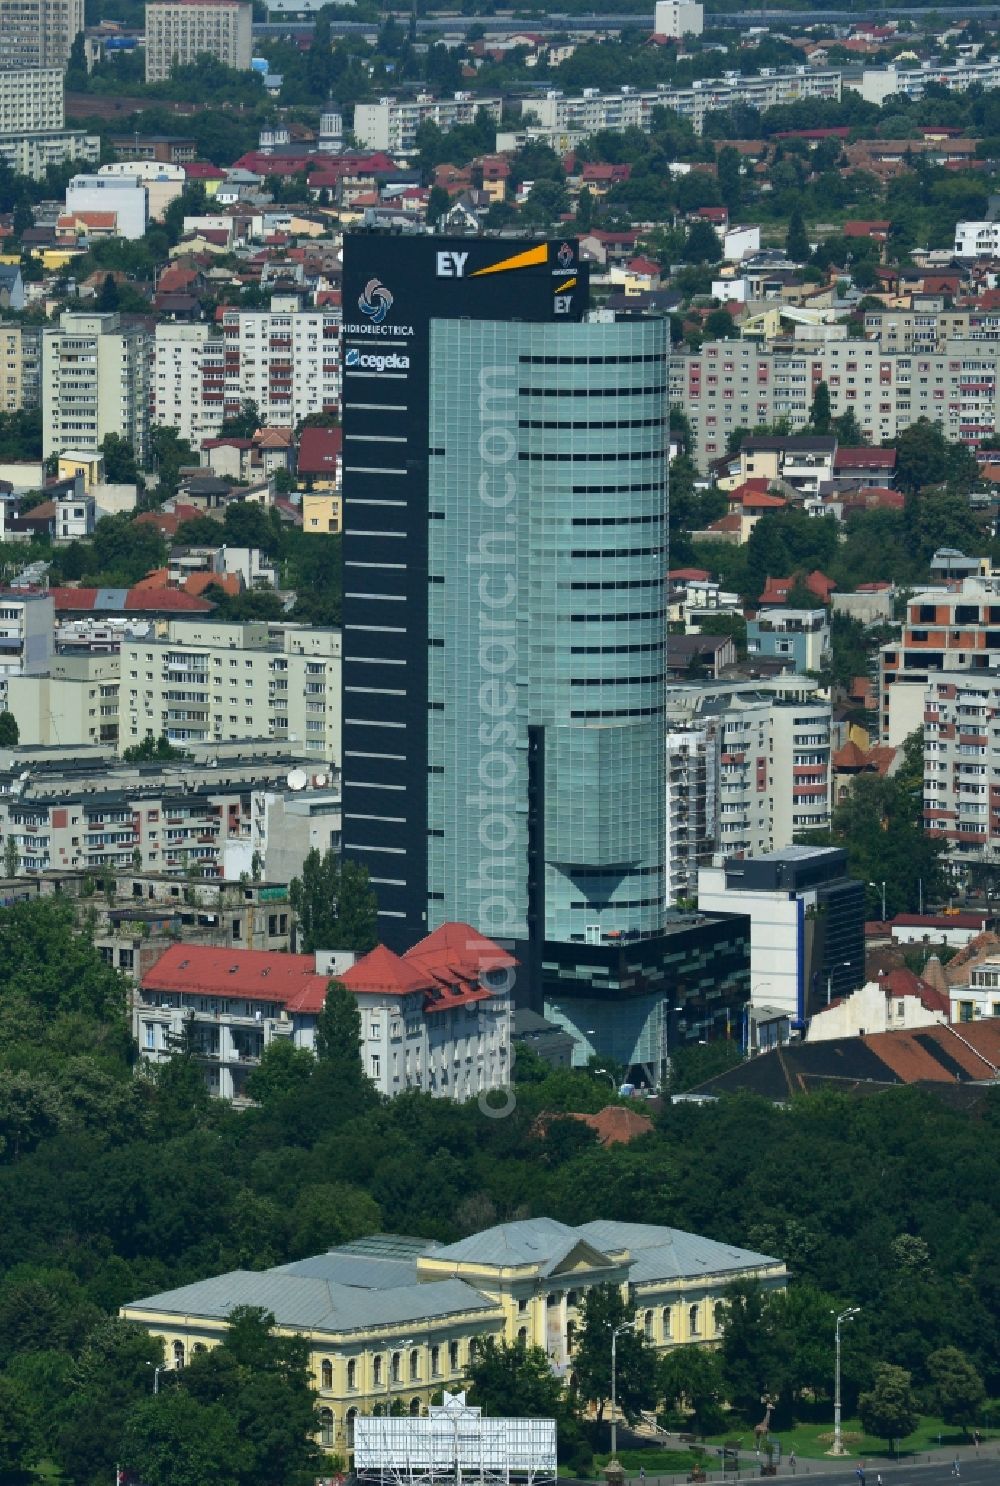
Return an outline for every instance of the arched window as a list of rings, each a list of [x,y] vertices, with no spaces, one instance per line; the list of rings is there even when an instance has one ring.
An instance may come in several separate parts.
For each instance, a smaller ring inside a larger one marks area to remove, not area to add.
[[[451,1371],[454,1372],[458,1370],[460,1365],[460,1359],[459,1344],[456,1340],[449,1343],[449,1366]]]
[[[409,1412],[412,1417],[419,1417],[421,1410],[421,1401],[419,1397],[415,1397],[411,1399]]]
[[[375,1385],[380,1385],[383,1380],[383,1358],[379,1355],[374,1357],[373,1362],[373,1380]]]
[[[477,1337],[469,1340],[468,1351],[468,1359],[470,1364],[474,1361],[478,1354],[479,1348]]]
[[[197,1342],[193,1344],[192,1353],[203,1353],[207,1351],[205,1344],[201,1342]]]
[[[517,1333],[517,1343],[525,1348],[527,1346],[528,1336],[527,1328],[521,1326]]]
[[[699,1335],[699,1312],[700,1308],[698,1304],[692,1304],[689,1308],[688,1318],[689,1322],[689,1334],[693,1337]]]
[[[417,1381],[420,1377],[420,1365],[419,1352],[416,1348],[410,1352],[409,1361],[409,1377],[411,1381]]]
[[[654,1338],[653,1327],[653,1313],[651,1309],[644,1313],[643,1325],[644,1337],[646,1341],[652,1342]]]
[[[431,1348],[430,1359],[431,1357],[431,1373],[433,1377],[439,1377],[441,1373],[441,1347],[436,1345]]]
[[[174,1367],[177,1369],[183,1369],[185,1361],[185,1350],[183,1342],[179,1341],[175,1341],[172,1348]]]
[[[348,1448],[353,1448],[354,1444],[354,1429],[355,1419],[358,1412],[356,1408],[351,1408],[347,1413],[345,1417],[345,1422],[346,1440]]]
[[[354,1392],[357,1388],[357,1363],[355,1359],[350,1359],[347,1365],[347,1389]]]
[[[398,1352],[393,1352],[391,1359],[391,1381],[399,1384],[401,1371],[401,1354]]]
[[[332,1448],[334,1441],[334,1417],[332,1411],[327,1408],[322,1408],[319,1413],[320,1427],[320,1444],[326,1448]]]
[[[670,1307],[664,1307],[662,1313],[662,1327],[664,1340],[670,1340],[672,1333],[672,1317]]]
[[[721,1333],[724,1329],[726,1317],[726,1305],[724,1301],[717,1301],[714,1307],[714,1325],[717,1333]]]
[[[570,1290],[566,1296],[566,1302],[568,1307],[576,1307],[579,1303],[579,1293],[575,1290]]]
[[[330,1390],[333,1386],[333,1372],[332,1363],[328,1360],[323,1360],[321,1367],[321,1387],[325,1390]]]

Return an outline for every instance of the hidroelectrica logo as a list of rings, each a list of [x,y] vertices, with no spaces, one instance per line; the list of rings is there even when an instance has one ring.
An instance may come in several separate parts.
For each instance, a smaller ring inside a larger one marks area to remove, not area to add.
[[[557,252],[557,257],[560,267],[564,270],[568,269],[572,264],[574,260],[574,254],[572,249],[567,242],[563,242],[560,246]]]
[[[346,351],[345,360],[346,369],[380,372],[405,372],[409,370],[410,360],[408,355],[397,353],[368,353],[355,348],[350,348]]]
[[[393,294],[377,277],[369,280],[358,300],[358,305],[361,312],[370,319],[373,324],[380,325],[384,322],[393,303]]]

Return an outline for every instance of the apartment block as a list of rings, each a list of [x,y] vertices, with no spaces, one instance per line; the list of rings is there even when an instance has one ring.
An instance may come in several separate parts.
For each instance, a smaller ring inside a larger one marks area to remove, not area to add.
[[[41,327],[20,324],[16,322],[0,322],[0,411],[9,413],[38,406],[40,397],[40,361]]]
[[[684,407],[692,428],[693,456],[702,468],[725,451],[728,434],[734,429],[786,419],[792,431],[805,426],[817,384],[826,381],[834,417],[852,410],[867,437],[876,444],[891,439],[922,417],[938,424],[949,438],[977,446],[1000,421],[998,382],[999,344],[950,339],[942,351],[890,352],[876,342],[851,340],[814,345],[787,342],[766,347],[742,340],[707,345],[695,352],[676,352],[670,356],[669,400]]]
[[[18,723],[20,745],[28,746],[66,746],[96,744],[118,744],[120,664],[118,656],[54,655],[42,673],[8,677],[6,685],[7,706]]]
[[[656,35],[680,38],[687,35],[702,35],[704,27],[704,6],[696,0],[657,0],[654,16],[654,31]]]
[[[776,607],[760,609],[756,617],[747,621],[747,650],[750,657],[782,660],[790,668],[800,673],[820,671],[829,658],[831,642],[830,624],[825,609],[803,610]]]
[[[157,419],[176,427],[197,445],[206,437],[216,437],[225,416],[236,413],[247,399],[257,402],[264,423],[289,427],[311,413],[340,410],[340,312],[301,308],[298,296],[274,297],[269,311],[225,310],[221,336],[211,327],[164,324],[157,327],[154,360],[154,403]]]
[[[802,67],[787,69],[764,68],[758,73],[747,77],[731,71],[721,79],[696,80],[690,87],[678,88],[663,84],[651,89],[640,89],[627,85],[616,91],[605,93],[596,88],[584,89],[580,96],[568,97],[557,89],[522,102],[522,113],[536,115],[541,132],[558,136],[573,130],[588,134],[604,129],[618,131],[633,127],[649,131],[653,110],[664,106],[690,121],[695,132],[701,134],[707,113],[724,112],[741,103],[761,110],[805,99],[841,100],[842,76],[839,70]]]
[[[929,675],[925,692],[923,724],[924,754],[924,829],[947,842],[949,860],[956,868],[1000,863],[1000,676],[979,671],[950,671]]]
[[[938,589],[913,594],[908,602],[900,639],[880,648],[880,726],[882,742],[899,747],[912,732],[922,726],[925,712],[924,697],[927,686],[944,672],[950,682],[965,674],[982,680],[997,668],[1000,649],[1000,575],[967,578],[949,591]]]
[[[140,326],[123,326],[118,313],[66,313],[61,314],[58,327],[42,331],[43,452],[46,458],[67,449],[97,451],[106,435],[114,433],[129,440],[140,462],[146,458],[149,414],[149,337]]]
[[[114,236],[134,241],[144,236],[150,221],[149,194],[144,184],[134,177],[97,174],[80,174],[69,180],[66,191],[66,213],[71,216],[83,213],[102,212],[114,215]]]
[[[187,65],[203,54],[210,55],[229,67],[238,70],[250,70],[252,51],[252,6],[244,0],[153,0],[146,5],[145,74],[147,83],[166,80],[175,65]]]
[[[0,709],[8,705],[7,688],[11,679],[26,675],[39,675],[46,671],[54,656],[54,601],[48,594],[5,592],[0,593]]]
[[[223,878],[225,855],[233,843],[252,840],[252,799],[255,789],[283,789],[297,759],[294,753],[258,738],[245,752],[216,749],[210,759],[203,749],[199,760],[168,763],[156,768],[116,762],[111,746],[54,747],[44,750],[18,746],[0,766],[0,845],[12,839],[18,851],[20,872],[33,873],[60,871],[192,874],[212,880]]]
[[[946,350],[949,340],[1000,339],[1000,313],[975,310],[949,310],[935,307],[916,309],[881,309],[867,312],[864,321],[865,335],[876,340],[887,351],[913,352]]]
[[[122,643],[121,750],[146,738],[164,735],[173,743],[226,742],[264,736],[285,742],[319,763],[340,763],[340,631],[253,622],[230,624],[208,620],[177,620],[168,622],[165,635],[155,638],[126,637]]]
[[[860,93],[866,101],[880,105],[893,96],[903,96],[915,100],[922,98],[929,83],[954,91],[966,91],[975,84],[988,91],[1000,87],[1000,56],[992,54],[985,58],[969,58],[945,65],[929,59],[913,67],[864,68],[860,74],[847,73],[844,78],[844,86]]]
[[[0,135],[13,135],[32,132],[61,130],[64,126],[63,72],[60,66],[43,67],[18,67],[0,68]]]
[[[74,41],[84,26],[84,0],[0,0],[0,68],[65,68]]]
[[[44,178],[49,166],[60,166],[68,162],[78,162],[83,165],[96,165],[100,157],[101,141],[99,136],[75,130],[55,130],[13,134],[0,134],[0,159],[16,173],[28,176],[37,181]]]
[[[358,143],[369,148],[396,151],[410,150],[415,146],[417,132],[422,124],[432,122],[444,133],[459,125],[474,123],[481,109],[498,125],[501,121],[502,101],[500,97],[481,97],[469,92],[456,92],[453,96],[441,99],[425,92],[412,99],[401,99],[390,96],[381,97],[376,103],[358,103],[355,108],[354,133]]]
[[[668,713],[672,726],[668,748],[668,811],[675,823],[669,834],[668,876],[676,880],[678,895],[687,896],[692,884],[692,857],[698,865],[708,855],[753,856],[791,844],[798,832],[829,828],[831,805],[831,706],[818,696],[817,682],[804,676],[786,675],[763,681],[728,681],[682,684],[668,688]],[[681,769],[674,761],[682,747],[689,755]],[[677,829],[686,808],[689,831]]]

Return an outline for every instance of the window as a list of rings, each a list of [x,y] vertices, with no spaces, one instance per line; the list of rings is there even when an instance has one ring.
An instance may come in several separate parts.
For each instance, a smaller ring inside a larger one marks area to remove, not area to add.
[[[345,1417],[345,1427],[346,1441],[348,1448],[353,1448],[354,1442],[354,1424],[357,1413],[357,1408],[352,1408],[347,1413]]]
[[[332,1448],[334,1441],[334,1419],[332,1411],[327,1408],[322,1408],[319,1415],[320,1423],[320,1444],[326,1448]]]
[[[431,1348],[431,1375],[438,1378],[441,1375],[440,1354],[440,1347],[436,1345]]]
[[[391,1358],[391,1381],[394,1383],[399,1383],[401,1375],[401,1356],[399,1352],[394,1352]]]
[[[355,1391],[357,1388],[357,1363],[355,1359],[350,1359],[347,1365],[347,1387],[348,1391]]]
[[[700,1335],[699,1326],[699,1306],[696,1304],[689,1306],[688,1318],[689,1324],[689,1333],[692,1337]]]
[[[410,1408],[410,1413],[411,1417],[419,1417],[421,1410],[421,1402],[418,1396],[411,1399]]]
[[[184,1367],[185,1359],[185,1351],[183,1342],[179,1341],[174,1341],[172,1351],[174,1367],[179,1370]]]
[[[419,1354],[418,1350],[415,1349],[411,1351],[409,1359],[409,1375],[410,1381],[418,1381],[420,1377]]]
[[[644,1339],[651,1343],[654,1339],[653,1326],[653,1312],[650,1310],[645,1312],[643,1322]]]
[[[330,1390],[333,1386],[333,1374],[332,1363],[328,1360],[323,1360],[321,1367],[321,1387],[325,1390]]]
[[[460,1362],[459,1343],[453,1340],[449,1345],[449,1367],[453,1373],[459,1369]]]
[[[382,1385],[383,1377],[383,1360],[381,1356],[376,1356],[373,1360],[373,1381],[376,1386]]]
[[[518,1303],[518,1313],[522,1315],[527,1314],[529,1302],[526,1298],[519,1298]]]
[[[717,1301],[714,1307],[714,1325],[716,1333],[720,1333],[724,1330],[726,1311],[726,1304],[722,1301]]]
[[[520,1327],[517,1333],[517,1341],[520,1346],[527,1347],[528,1337],[527,1327]]]
[[[374,1080],[380,1079],[380,1055],[376,1054],[370,1054],[370,1077]]]
[[[669,1307],[664,1307],[662,1311],[662,1332],[664,1340],[670,1340],[672,1332],[672,1322],[671,1311]]]

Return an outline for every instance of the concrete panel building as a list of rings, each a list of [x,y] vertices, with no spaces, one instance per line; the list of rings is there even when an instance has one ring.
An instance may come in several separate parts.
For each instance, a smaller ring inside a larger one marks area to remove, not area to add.
[[[375,103],[358,103],[355,108],[354,133],[358,143],[369,148],[403,152],[415,148],[417,131],[423,123],[432,122],[444,133],[461,124],[472,124],[481,109],[499,126],[503,101],[498,97],[483,97],[467,92],[458,92],[450,97],[441,98],[425,93],[410,100],[384,96]]]
[[[69,448],[96,452],[107,434],[114,433],[129,440],[140,462],[146,457],[149,414],[149,345],[145,330],[133,326],[123,327],[118,313],[78,313],[66,311],[60,317],[59,326],[42,332],[43,455],[47,458]]]
[[[133,175],[107,175],[100,173],[95,175],[83,174],[75,176],[69,181],[66,191],[66,212],[70,215],[89,212],[113,212],[115,216],[114,236],[134,241],[145,235],[149,221],[149,196],[143,182]]]
[[[704,6],[696,0],[657,0],[654,16],[654,33],[659,36],[680,37],[691,35],[701,35],[704,28]]]
[[[39,131],[55,131],[64,128],[63,73],[60,67],[49,66],[32,68],[20,67],[0,68],[0,135],[14,135]]]
[[[227,623],[209,620],[170,620],[162,638],[126,638],[122,642],[121,749],[165,734],[172,743],[224,742],[260,736],[295,744],[302,753],[322,764],[340,763],[340,631],[292,625],[270,625],[265,622]]]
[[[7,706],[17,720],[20,744],[26,746],[59,746],[101,744],[117,745],[118,736],[118,703],[120,679],[119,656],[54,655],[42,673],[11,676],[6,681]]]
[[[0,68],[65,68],[74,41],[84,26],[84,0],[0,0]]]
[[[250,70],[252,54],[252,6],[245,0],[151,0],[146,6],[145,66],[147,83],[168,79],[174,66],[189,64],[202,54],[214,57],[228,67],[238,70]]]

